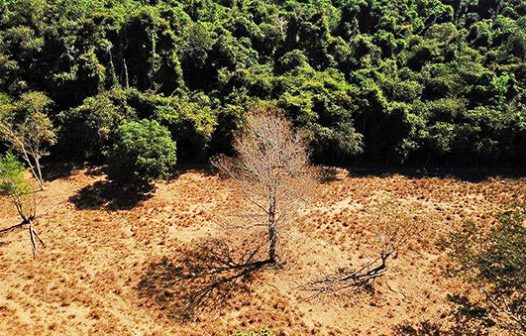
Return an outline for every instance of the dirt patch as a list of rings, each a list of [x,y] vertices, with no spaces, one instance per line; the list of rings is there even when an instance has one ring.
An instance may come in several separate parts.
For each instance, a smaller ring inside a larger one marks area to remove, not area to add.
[[[308,300],[299,287],[319,274],[362,262],[377,252],[371,238],[376,225],[372,211],[380,195],[387,194],[400,201],[400,212],[411,208],[406,204],[416,204],[422,211],[435,216],[436,237],[446,234],[468,220],[482,227],[492,226],[499,212],[526,195],[526,185],[523,181],[497,178],[470,183],[448,178],[410,178],[397,175],[386,177],[342,177],[320,185],[316,202],[297,219],[294,231],[289,234],[283,254],[287,256],[287,263],[252,274],[247,287],[230,293],[225,306],[190,321],[176,319],[160,305],[158,296],[142,295],[138,289],[148,274],[158,280],[173,271],[174,264],[193,243],[214,237],[221,231],[218,210],[236,206],[236,195],[227,182],[213,175],[196,171],[185,172],[172,181],[158,184],[154,193],[130,203],[114,203],[103,176],[80,170],[69,176],[54,178],[39,196],[42,200],[41,209],[55,208],[39,221],[36,227],[48,246],[41,250],[37,260],[33,260],[26,231],[16,231],[0,238],[0,335],[106,334],[127,335],[220,335],[233,330],[268,327],[285,335],[391,335],[393,325],[409,320],[417,321],[440,315],[451,306],[448,295],[477,296],[458,279],[443,276],[449,260],[432,240],[413,247],[393,261],[387,273],[367,292]],[[7,199],[0,199],[0,224],[7,226],[17,219]],[[231,231],[226,236],[242,239],[246,232]]]

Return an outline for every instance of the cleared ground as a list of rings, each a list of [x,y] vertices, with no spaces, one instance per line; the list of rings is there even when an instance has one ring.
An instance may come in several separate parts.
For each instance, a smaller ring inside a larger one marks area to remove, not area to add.
[[[48,182],[46,191],[39,193],[41,210],[52,208],[35,226],[48,246],[40,250],[39,259],[33,260],[27,233],[24,229],[0,237],[0,335],[114,334],[119,335],[222,335],[232,331],[269,327],[280,335],[391,335],[393,326],[404,322],[438,318],[451,310],[450,294],[476,299],[477,293],[466,286],[461,279],[444,275],[449,261],[444,250],[436,245],[436,240],[470,220],[484,229],[496,222],[496,215],[513,203],[524,200],[526,185],[522,180],[494,178],[473,182],[449,178],[410,178],[398,175],[362,177],[349,177],[319,185],[316,200],[310,208],[303,211],[282,250],[287,262],[274,269],[268,268],[251,276],[246,289],[230,293],[225,307],[212,307],[208,313],[189,321],[181,321],[176,314],[178,289],[170,285],[170,261],[184,258],[183,253],[192,253],[192,247],[210,237],[226,236],[233,241],[239,241],[248,234],[243,230],[225,233],[218,214],[237,205],[237,195],[227,181],[201,171],[185,171],[171,181],[159,183],[153,197],[135,198],[114,189],[97,170],[80,170]],[[417,241],[389,263],[387,272],[371,289],[312,299],[300,287],[323,274],[364,262],[377,255],[378,225],[414,213],[433,219],[432,233],[424,240]],[[0,199],[0,222],[3,227],[18,222],[8,199]],[[382,201],[388,199],[393,206],[384,211]]]

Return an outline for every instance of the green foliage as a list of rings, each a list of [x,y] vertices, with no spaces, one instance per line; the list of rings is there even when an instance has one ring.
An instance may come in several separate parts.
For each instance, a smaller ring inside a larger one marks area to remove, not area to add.
[[[122,123],[137,118],[155,120],[168,127],[179,146],[180,158],[185,161],[203,161],[216,151],[229,151],[232,132],[239,126],[248,107],[255,102],[277,105],[310,137],[314,159],[323,162],[336,161],[345,165],[355,158],[384,162],[424,162],[431,158],[443,162],[470,163],[525,163],[526,135],[523,125],[526,107],[526,11],[523,1],[363,0],[248,1],[100,0],[11,0],[0,2],[0,96],[0,115],[30,92],[42,92],[55,102],[45,108],[47,117],[61,126],[58,149],[64,157],[93,158],[100,161],[113,143],[116,130]]]
[[[115,142],[109,151],[108,158],[108,175],[110,179],[119,183],[125,183],[134,186],[140,186],[148,183],[156,179],[168,177],[172,168],[176,162],[176,143],[170,138],[170,132],[156,121],[140,120],[142,121],[132,121],[125,123],[118,128]]]
[[[0,104],[0,139],[7,143],[10,148],[26,158],[27,155],[32,156],[37,160],[41,157],[47,154],[45,147],[55,144],[56,140],[56,135],[54,127],[47,113],[52,100],[43,93],[35,91],[22,94],[18,100],[14,101],[4,96],[4,102]]]
[[[203,160],[206,156],[208,147],[217,124],[216,116],[210,107],[211,103],[209,99],[206,95],[198,95],[194,97],[178,99],[170,99],[156,105],[154,113],[154,118],[162,124],[167,126],[171,132],[174,139],[185,151],[179,151],[179,156],[187,161],[194,161]]]
[[[509,294],[515,291],[519,291],[526,288],[526,228],[524,224],[526,217],[526,213],[523,208],[519,210],[503,214],[500,219],[501,224],[491,232],[486,249],[476,256],[476,261],[481,270],[480,277],[493,282],[496,286],[495,290],[500,292]]]
[[[305,131],[313,146],[315,157],[325,157],[329,159],[347,158],[362,151],[362,136],[355,131],[353,124],[353,113],[357,108],[352,102],[352,98],[356,91],[355,87],[346,83],[342,74],[334,69],[328,69],[323,72],[314,71],[310,66],[303,66],[288,72],[279,78],[276,84],[279,88],[278,95],[278,106],[284,109],[300,128]],[[329,154],[332,149],[333,155]]]
[[[120,125],[129,120],[135,118],[135,111],[127,103],[127,98],[123,89],[114,89],[110,91],[103,92],[94,97],[86,98],[81,105],[63,112],[59,116],[61,123],[61,140],[62,150],[82,159],[87,158],[96,158],[107,152],[112,145],[115,133]]]
[[[25,176],[25,166],[12,153],[8,152],[4,156],[0,156],[0,196],[7,196],[16,208],[22,219],[26,220],[34,216],[34,204],[29,196],[33,194],[33,189],[29,180]]]
[[[126,101],[132,109],[136,110],[139,117],[143,118],[156,120],[161,124],[167,127],[171,131],[173,139],[177,142],[179,147],[178,154],[179,158],[186,161],[199,161],[206,158],[208,148],[217,125],[217,116],[212,109],[213,101],[206,95],[202,93],[188,94],[179,91],[177,95],[166,97],[147,92],[143,93],[137,90],[129,89],[127,93]]]
[[[24,176],[25,168],[23,164],[12,153],[8,153],[1,157],[0,158],[0,193],[12,197],[19,197],[31,193],[32,190],[30,184]]]

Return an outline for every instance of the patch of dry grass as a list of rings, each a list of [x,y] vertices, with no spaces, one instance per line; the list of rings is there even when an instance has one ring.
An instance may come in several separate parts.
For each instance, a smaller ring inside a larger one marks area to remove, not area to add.
[[[472,183],[445,178],[409,178],[397,175],[388,177],[346,177],[318,186],[316,202],[308,209],[304,209],[287,238],[285,254],[287,262],[274,269],[270,268],[256,274],[250,280],[250,289],[233,293],[224,308],[205,314],[190,322],[173,319],[153,297],[141,295],[137,289],[149,266],[164,258],[176,261],[190,245],[218,236],[218,210],[236,206],[240,200],[227,181],[198,171],[190,171],[167,183],[160,183],[154,195],[139,201],[129,209],[109,209],[103,206],[77,207],[69,201],[82,190],[102,180],[104,176],[91,176],[81,169],[70,176],[51,181],[42,195],[44,208],[66,202],[38,221],[37,229],[48,245],[34,261],[27,246],[26,231],[16,232],[0,238],[0,335],[106,334],[127,335],[202,335],[223,334],[230,331],[271,327],[277,334],[300,335],[390,335],[393,326],[403,322],[437,318],[452,307],[446,295],[454,294],[477,297],[460,279],[443,276],[449,262],[445,252],[433,244],[437,238],[471,220],[482,228],[495,224],[495,215],[526,195],[526,185],[523,181],[498,178]],[[298,287],[321,273],[362,263],[377,254],[379,229],[401,220],[411,220],[416,216],[431,222],[432,235],[412,241],[389,265],[388,271],[367,291],[309,301]],[[0,223],[8,225],[13,214],[6,199],[0,199]],[[247,237],[247,232],[231,231],[228,238],[238,242]],[[391,199],[388,210],[384,202]]]

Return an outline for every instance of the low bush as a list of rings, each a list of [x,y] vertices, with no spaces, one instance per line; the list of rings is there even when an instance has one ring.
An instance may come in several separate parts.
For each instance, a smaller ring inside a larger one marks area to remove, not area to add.
[[[172,168],[176,163],[176,143],[172,140],[168,129],[162,126],[156,121],[141,120],[128,122],[120,126],[117,131],[115,142],[108,153],[108,177],[112,181],[133,186],[138,186],[145,185],[156,179],[168,177]]]

